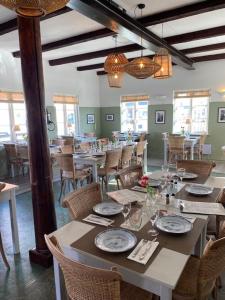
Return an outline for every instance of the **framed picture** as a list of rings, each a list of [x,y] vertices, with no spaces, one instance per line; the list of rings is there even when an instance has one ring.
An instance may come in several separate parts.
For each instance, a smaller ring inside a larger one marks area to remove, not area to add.
[[[87,124],[95,124],[95,115],[93,114],[87,114]]]
[[[108,121],[114,121],[114,114],[106,114],[105,116],[105,120]]]
[[[165,124],[165,111],[163,110],[159,110],[161,111],[155,111],[155,124]]]
[[[220,123],[225,123],[225,107],[219,107],[218,110],[218,118],[217,122]]]

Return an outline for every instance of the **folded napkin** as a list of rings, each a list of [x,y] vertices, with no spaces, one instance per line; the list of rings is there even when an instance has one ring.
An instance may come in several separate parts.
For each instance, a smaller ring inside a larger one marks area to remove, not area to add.
[[[94,214],[91,214],[89,215],[85,218],[82,220],[90,223],[92,223],[104,226],[109,226],[115,221],[113,220],[102,217],[99,216]]]
[[[146,264],[155,251],[159,244],[159,242],[154,241],[144,240],[142,239],[135,248],[132,252],[127,258],[131,260],[135,261],[144,265]]]
[[[143,187],[137,186],[135,186],[131,188],[131,190],[139,192],[147,193],[147,189]]]

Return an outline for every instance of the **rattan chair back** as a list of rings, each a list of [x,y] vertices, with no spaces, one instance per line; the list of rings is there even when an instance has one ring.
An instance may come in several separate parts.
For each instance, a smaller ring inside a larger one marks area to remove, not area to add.
[[[54,258],[55,257],[60,266],[62,270],[65,282],[66,289],[70,300],[82,300],[86,299],[91,300],[120,300],[120,281],[122,280],[121,276],[118,272],[114,271],[99,269],[87,266],[72,260],[66,257],[62,252],[55,237],[50,238],[45,234],[45,240],[48,247]]]
[[[184,149],[184,141],[185,137],[181,136],[169,135],[168,140],[168,144],[169,150],[178,150],[183,151]]]
[[[120,158],[121,160],[122,150],[120,149],[113,149],[115,150],[110,150],[106,151],[105,170],[109,169],[118,169]]]
[[[133,147],[131,146],[125,146],[127,147],[123,147],[122,151],[121,162],[121,166],[122,168],[130,166],[133,152]]]
[[[206,141],[207,134],[202,134],[201,136],[200,134],[199,143],[202,147],[205,143],[205,139]]]
[[[67,177],[67,173],[68,175],[72,174],[74,179],[75,172],[75,168],[73,160],[73,155],[71,154],[56,153],[54,156],[58,164],[61,171],[63,177]],[[71,177],[70,175],[69,177]]]
[[[83,151],[89,151],[91,147],[90,143],[88,142],[83,142],[79,144],[79,148]]]
[[[120,171],[116,177],[117,181],[118,179],[120,184],[123,190],[124,189],[130,188],[137,184],[138,180],[140,180],[143,175],[143,169],[141,165],[136,165],[124,169]]]
[[[208,296],[212,291],[215,285],[216,280],[221,273],[225,270],[225,237],[215,241],[210,240],[207,244],[204,251],[203,255],[200,260],[200,264],[198,282],[198,295],[197,299],[205,299],[204,297]]]
[[[100,145],[108,145],[109,143],[109,138],[100,138],[102,139],[98,139],[97,142],[99,142]]]
[[[8,159],[10,161],[17,158],[17,156],[16,145],[14,144],[4,144],[4,148]]]
[[[145,141],[146,139],[146,133],[141,133],[139,138],[139,142]]]
[[[63,203],[63,207],[67,207],[69,211],[70,215],[72,219],[79,219],[86,216],[90,213],[91,213],[93,206],[102,201],[102,197],[100,185],[99,183],[92,183],[80,189],[70,193],[64,198]]]
[[[16,150],[18,158],[22,159],[23,160],[29,160],[28,147],[27,145],[17,145],[16,148]]]
[[[61,146],[65,145],[65,141],[67,140],[58,138],[56,139],[54,139],[52,140],[52,144],[57,146]]]
[[[139,156],[143,156],[144,150],[146,143],[146,141],[141,141],[137,143],[136,148],[136,155]]]
[[[70,145],[65,145],[60,147],[62,153],[67,154],[73,154],[74,152],[74,145],[72,144]]]
[[[184,169],[188,172],[192,172],[201,175],[208,176],[211,174],[212,170],[216,165],[215,162],[206,161],[200,160],[178,160],[177,163],[177,168],[186,168]]]

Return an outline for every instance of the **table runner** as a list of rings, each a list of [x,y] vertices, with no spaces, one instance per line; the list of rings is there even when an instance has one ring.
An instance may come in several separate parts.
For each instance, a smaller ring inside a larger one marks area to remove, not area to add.
[[[133,251],[133,249],[124,253],[117,254],[113,254],[102,251],[95,246],[94,241],[97,234],[107,229],[101,226],[97,226],[78,240],[71,244],[71,247],[79,251],[88,253],[91,255],[99,257],[108,261],[112,262],[112,264],[120,265],[124,267],[128,268],[136,272],[143,273],[147,270],[149,266],[154,259],[162,248],[167,248],[174,251],[187,255],[191,255],[196,244],[202,232],[205,225],[206,225],[206,221],[201,219],[196,219],[193,226],[193,230],[187,234],[181,235],[171,235],[161,232],[157,238],[159,245],[155,252],[150,259],[146,265],[142,265],[131,260],[127,259],[128,255]],[[152,240],[154,238],[147,232],[151,227],[150,221],[139,231],[133,233],[136,235],[138,242],[143,238],[144,239]],[[118,227],[121,223],[121,216],[115,218],[115,225]]]

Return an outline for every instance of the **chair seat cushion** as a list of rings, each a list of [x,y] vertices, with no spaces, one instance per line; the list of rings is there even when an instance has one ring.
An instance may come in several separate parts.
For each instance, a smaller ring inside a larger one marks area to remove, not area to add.
[[[123,281],[122,281],[120,285],[121,299],[122,300],[151,300],[153,299],[153,295],[150,293],[146,291],[131,284],[127,283]]]
[[[198,274],[200,263],[200,259],[199,259],[195,257],[191,256],[188,261],[182,274],[174,291],[173,292],[173,300],[196,300],[197,294],[197,282]]]
[[[107,169],[106,171],[106,168],[98,168],[98,176],[102,177],[105,176],[106,176],[106,172],[107,170],[107,175],[110,175],[108,176],[113,175],[114,175],[118,172],[114,169]]]

